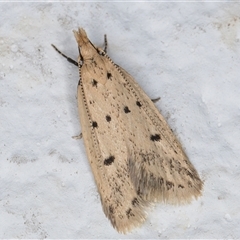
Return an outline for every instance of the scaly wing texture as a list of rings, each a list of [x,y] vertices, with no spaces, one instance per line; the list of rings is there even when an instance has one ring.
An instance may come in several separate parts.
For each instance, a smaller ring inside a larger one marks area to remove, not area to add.
[[[80,69],[80,79],[78,89],[78,101],[80,118],[85,146],[101,199],[103,209],[106,215],[117,230],[124,233],[141,224],[146,218],[145,212],[149,202],[159,200],[175,203],[182,203],[190,201],[192,197],[196,197],[200,195],[202,187],[202,183],[196,171],[190,162],[164,119],[151,101],[127,72],[113,63],[108,56],[100,53],[89,41],[84,30],[80,29],[74,34],[78,42],[83,63]]]
[[[114,227],[120,232],[124,233],[141,224],[145,219],[145,208],[147,205],[145,201],[137,194],[134,186],[131,180],[128,163],[128,148],[122,128],[122,124],[118,122],[118,109],[114,102],[111,105],[111,109],[104,107],[105,104],[110,105],[110,99],[105,100],[104,95],[101,94],[102,98],[96,95],[96,89],[92,91],[87,91],[81,82],[78,89],[78,101],[83,137],[87,153],[98,189],[101,199],[104,212],[111,222]]]
[[[167,123],[153,103],[130,75],[126,71],[119,67],[126,81],[131,86],[133,93],[135,102],[139,102],[138,108],[133,108],[133,116],[141,116],[142,127],[143,131],[138,134],[129,142],[132,143],[134,139],[138,144],[132,144],[131,148],[135,150],[131,159],[130,160],[130,174],[135,186],[139,193],[141,193],[144,199],[149,200],[159,200],[166,201],[169,203],[182,203],[189,202],[194,197],[196,198],[201,195],[202,183],[197,172],[182,149],[181,145],[176,138]],[[129,131],[135,131],[132,127]]]

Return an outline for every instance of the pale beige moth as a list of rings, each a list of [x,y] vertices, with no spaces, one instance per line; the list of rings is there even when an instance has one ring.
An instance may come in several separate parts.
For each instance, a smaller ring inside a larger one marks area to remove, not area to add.
[[[82,133],[87,154],[100,196],[104,213],[118,232],[125,233],[145,222],[147,209],[152,202],[161,201],[174,204],[186,203],[200,196],[203,184],[197,172],[184,152],[181,145],[164,119],[154,104],[129,73],[113,62],[106,53],[106,44],[104,50],[96,47],[91,42],[83,29],[79,28],[74,34],[78,44],[79,56],[78,63],[63,54],[54,46],[54,48],[71,62],[79,67],[80,78],[77,91],[78,106]]]

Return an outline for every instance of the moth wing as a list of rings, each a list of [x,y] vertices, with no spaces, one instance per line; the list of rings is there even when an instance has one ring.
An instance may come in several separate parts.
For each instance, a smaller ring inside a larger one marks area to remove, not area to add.
[[[80,80],[78,88],[78,103],[84,143],[101,199],[104,212],[118,232],[127,232],[132,228],[141,224],[145,219],[145,210],[148,205],[149,201],[161,200],[175,203],[189,201],[192,197],[196,197],[201,194],[202,183],[196,171],[188,159],[181,146],[164,119],[152,102],[135,81],[126,71],[114,64],[108,56],[102,54],[90,42],[84,30],[80,29],[74,33],[80,49],[80,58],[83,63],[80,67]]]
[[[129,161],[130,175],[135,187],[142,197],[147,200],[156,200],[165,201],[171,203],[182,203],[189,202],[193,197],[197,198],[201,193],[202,187],[202,183],[197,172],[189,160],[176,137],[161,114],[154,104],[136,82],[132,76],[119,66],[117,66],[124,77],[131,90],[131,95],[134,99],[129,99],[130,101],[138,103],[135,108],[131,109],[132,116],[128,117],[133,120],[129,126],[128,132],[136,132],[134,138],[129,134],[130,137],[128,147],[132,149]],[[133,126],[138,125],[137,129]]]
[[[93,86],[92,82],[85,79],[82,72],[82,78],[78,88],[78,105],[83,137],[88,157],[100,196],[104,212],[111,222],[114,227],[120,232],[126,233],[133,228],[142,224],[146,218],[146,207],[149,205],[137,194],[129,173],[128,156],[129,156],[127,144],[122,129],[125,122],[118,122],[119,110],[117,104],[118,100],[112,98],[116,93],[111,86],[112,82],[104,85],[98,83],[98,86]]]

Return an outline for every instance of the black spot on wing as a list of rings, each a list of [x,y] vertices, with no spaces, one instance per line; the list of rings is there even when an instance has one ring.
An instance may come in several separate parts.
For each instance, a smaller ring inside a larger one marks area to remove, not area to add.
[[[112,214],[114,213],[114,209],[112,205],[110,205],[109,208],[109,213]]]
[[[151,135],[150,138],[152,141],[160,141],[161,139],[161,138],[160,134],[154,134],[156,135]]]
[[[106,119],[108,123],[109,122],[111,121],[111,117],[108,115],[106,115]]]
[[[132,205],[135,206],[139,204],[139,202],[137,198],[135,197],[132,201]]]
[[[108,166],[112,164],[114,162],[115,158],[114,156],[111,156],[107,158],[104,160],[104,165]]]
[[[139,108],[140,107],[142,106],[141,102],[137,101],[136,100],[136,104]]]
[[[188,182],[188,187],[191,188],[193,187],[192,183],[189,181]]]
[[[112,74],[109,72],[107,72],[107,78],[111,80],[110,78],[112,77]]]
[[[125,106],[124,109],[125,114],[126,113],[130,113],[131,112],[128,107],[129,106]]]
[[[97,86],[98,82],[94,79],[92,79],[92,86],[97,88]]]
[[[163,178],[159,178],[158,181],[159,181],[159,185],[162,186],[164,183],[164,179]]]
[[[138,187],[137,194],[138,196],[142,196],[143,193],[142,192],[140,189],[140,187]]]
[[[169,190],[174,187],[174,183],[170,182],[171,181],[166,181],[167,190]]]
[[[92,122],[92,127],[95,128],[99,127],[98,126],[97,122],[95,121]]]
[[[91,60],[92,64],[96,65],[94,66],[97,67],[97,63],[94,59],[93,57],[89,60]]]
[[[128,218],[128,219],[132,216],[136,216],[132,213],[132,209],[130,207],[126,212],[126,214]]]

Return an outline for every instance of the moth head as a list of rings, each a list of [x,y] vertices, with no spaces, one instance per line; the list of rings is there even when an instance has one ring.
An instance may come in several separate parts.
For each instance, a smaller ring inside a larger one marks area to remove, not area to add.
[[[89,41],[89,40],[85,31],[83,28],[79,28],[78,31],[73,30],[75,37],[77,42],[80,47],[88,43]]]
[[[79,27],[78,31],[73,31],[74,33],[74,35],[78,44],[79,51],[80,57],[81,60],[83,61],[91,58],[96,51],[97,51],[96,47],[92,44],[88,38],[86,33],[84,29],[80,28]]]

